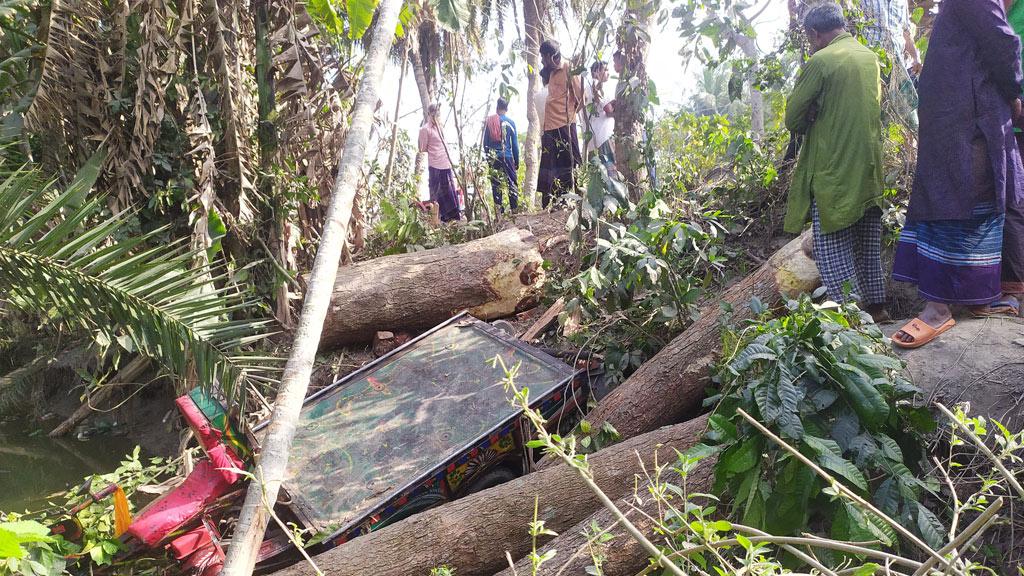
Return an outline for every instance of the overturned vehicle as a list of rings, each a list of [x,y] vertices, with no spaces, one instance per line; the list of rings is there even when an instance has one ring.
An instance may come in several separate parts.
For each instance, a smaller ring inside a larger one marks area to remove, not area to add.
[[[585,366],[577,368],[464,313],[440,325],[305,399],[275,514],[285,523],[297,526],[305,536],[307,554],[317,554],[416,513],[529,473],[541,455],[526,446],[533,432],[521,409],[513,405],[503,384],[504,375],[492,360],[500,356],[506,366],[517,366],[516,385],[530,388],[530,405],[544,416],[550,431],[566,431],[575,425],[586,411],[592,374]],[[128,529],[125,542],[135,551],[165,547],[188,573],[211,576],[220,572],[224,557],[221,537],[229,531],[243,492],[245,475],[267,424],[263,422],[244,435],[238,433],[219,402],[199,389],[177,399],[179,409],[207,453],[183,483],[142,510]],[[261,548],[256,571],[266,573],[299,561],[301,556],[287,533],[272,523]]]

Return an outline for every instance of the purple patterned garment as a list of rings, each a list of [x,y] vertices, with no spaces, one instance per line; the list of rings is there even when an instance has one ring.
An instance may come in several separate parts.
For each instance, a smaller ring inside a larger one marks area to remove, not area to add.
[[[1024,204],[1024,172],[1011,125],[1011,101],[1022,94],[1021,42],[1007,23],[1001,0],[944,0],[936,19],[920,81],[920,120],[918,162],[907,220],[918,221],[971,219],[973,208],[982,203],[992,202],[998,214],[1009,204]],[[977,176],[972,172],[972,142],[977,136],[985,140],[993,182],[992,188],[980,189],[973,185]]]

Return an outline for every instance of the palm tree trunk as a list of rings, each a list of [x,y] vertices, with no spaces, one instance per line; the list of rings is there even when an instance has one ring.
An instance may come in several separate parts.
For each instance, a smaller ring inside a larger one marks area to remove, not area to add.
[[[260,171],[257,177],[257,186],[261,196],[272,200],[272,211],[271,218],[274,222],[272,245],[275,252],[271,257],[276,258],[281,269],[288,270],[289,235],[288,205],[285,199],[275,193],[275,178],[272,173],[272,166],[278,151],[277,127],[271,117],[276,107],[276,89],[270,43],[271,31],[269,20],[269,0],[253,0],[252,6],[255,22],[256,55],[255,72],[257,91],[258,130],[257,135],[259,154]],[[291,328],[292,324],[289,289],[287,279],[281,278],[275,288],[275,316],[282,327]]]
[[[414,37],[410,39],[409,58],[411,62],[416,83],[421,102],[422,110],[425,119],[427,110],[432,101],[433,95],[427,77],[423,62],[418,45],[418,39]],[[414,178],[419,179],[423,172],[426,159],[426,154],[417,151],[415,162],[415,172]]]
[[[394,35],[402,2],[398,0],[381,0],[365,61],[364,72],[355,104],[320,244],[316,255],[290,356],[286,365],[260,455],[255,468],[227,555],[223,575],[228,576],[250,576],[269,520],[269,509],[276,501],[286,471],[290,448],[301,408],[308,386],[350,221],[361,169],[373,121],[374,110],[379,99],[379,87]]]
[[[393,175],[394,161],[396,149],[398,130],[398,123],[401,106],[401,101],[408,60],[409,51],[408,46],[404,49],[405,54],[402,61],[399,81],[396,98],[395,111],[389,145],[389,150],[384,179],[383,189],[386,193],[390,188]]]
[[[539,89],[540,82],[539,73],[541,67],[539,49],[543,29],[542,18],[543,0],[523,0],[523,16],[526,39],[525,57],[527,62],[527,115],[528,125],[526,137],[523,143],[523,156],[525,168],[525,176],[522,192],[523,202],[533,198],[536,192],[539,170],[539,147],[542,128],[539,122],[539,113],[535,104],[535,97]]]
[[[619,79],[615,103],[615,135],[614,139],[617,170],[621,174],[630,196],[634,201],[640,198],[648,179],[644,149],[645,112],[648,108],[646,60],[649,44],[649,31],[652,19],[657,10],[657,3],[643,0],[628,0],[623,20],[618,32],[618,45],[623,52],[625,68]]]

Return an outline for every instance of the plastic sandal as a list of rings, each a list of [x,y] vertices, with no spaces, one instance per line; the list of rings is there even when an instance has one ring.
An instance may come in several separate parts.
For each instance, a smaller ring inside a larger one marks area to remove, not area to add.
[[[923,346],[954,326],[957,323],[951,318],[937,328],[933,328],[919,318],[915,318],[901,328],[901,331],[909,335],[915,339],[911,342],[904,342],[895,338],[895,334],[890,338],[895,346],[906,349],[914,349]]]
[[[986,306],[970,308],[971,315],[977,318],[983,318],[1000,315],[1015,317],[1019,316],[1020,305],[1016,298],[1008,297],[993,302]]]

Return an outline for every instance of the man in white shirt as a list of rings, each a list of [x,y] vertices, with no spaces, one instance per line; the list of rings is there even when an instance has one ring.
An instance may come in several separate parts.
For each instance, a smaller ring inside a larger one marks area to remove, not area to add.
[[[615,159],[611,139],[614,128],[614,119],[612,115],[614,110],[613,99],[606,96],[604,86],[611,76],[606,62],[599,60],[593,63],[590,69],[591,74],[585,90],[585,110],[588,120],[585,124],[586,133],[585,137],[587,157],[597,154],[600,161],[606,168],[611,176],[615,176]]]

